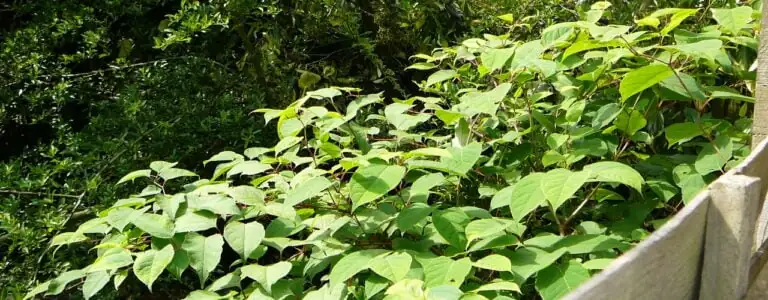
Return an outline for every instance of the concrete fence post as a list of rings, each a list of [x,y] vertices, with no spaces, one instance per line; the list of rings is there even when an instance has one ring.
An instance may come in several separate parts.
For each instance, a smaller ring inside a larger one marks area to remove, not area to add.
[[[709,188],[711,201],[707,216],[704,252],[699,299],[741,299],[745,297],[748,288],[750,264],[754,239],[755,227],[762,199],[761,189],[761,179],[754,177],[742,175],[727,174],[714,182]]]

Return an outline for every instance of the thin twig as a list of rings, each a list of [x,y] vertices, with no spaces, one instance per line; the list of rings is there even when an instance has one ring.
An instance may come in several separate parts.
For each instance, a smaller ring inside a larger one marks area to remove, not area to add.
[[[6,190],[0,190],[0,194],[14,194],[19,195],[38,196],[42,197],[43,196],[57,197],[66,198],[80,198],[80,195],[63,194],[57,193],[34,192],[28,191]]]
[[[155,60],[123,66],[108,68],[79,73],[52,75],[40,75],[33,78],[30,80],[50,80],[56,78],[66,79],[95,76],[95,75],[112,72],[135,68],[154,64],[162,62],[167,62],[175,60],[201,60],[209,62],[226,70],[231,71],[228,67],[223,64],[212,59],[194,56],[182,56],[178,57],[175,57]],[[2,86],[4,88],[23,82],[24,80],[21,80],[9,83]]]
[[[580,204],[572,213],[562,224],[563,228],[560,232],[563,232],[567,226],[575,217],[578,213],[586,204],[592,197],[596,192],[600,186],[600,184],[598,184],[583,200]]]

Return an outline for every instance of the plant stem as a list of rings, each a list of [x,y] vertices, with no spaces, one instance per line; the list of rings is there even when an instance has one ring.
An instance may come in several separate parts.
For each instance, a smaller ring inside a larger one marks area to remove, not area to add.
[[[582,201],[580,204],[572,213],[562,224],[563,228],[561,231],[564,231],[566,226],[571,222],[580,211],[592,197],[596,192],[600,186],[600,184],[598,184]]]
[[[565,234],[565,228],[557,215],[556,211],[552,205],[548,201],[548,206],[553,215],[554,218],[556,223],[557,224],[559,229],[560,235],[564,236]]]

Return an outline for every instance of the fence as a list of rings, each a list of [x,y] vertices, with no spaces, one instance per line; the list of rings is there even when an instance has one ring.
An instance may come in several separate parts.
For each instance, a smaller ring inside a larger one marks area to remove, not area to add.
[[[603,271],[568,295],[567,299],[768,299],[768,270],[760,274],[768,259],[768,205],[763,205],[768,185],[768,140],[763,140],[740,165],[719,178],[662,227],[633,249],[617,259]]]

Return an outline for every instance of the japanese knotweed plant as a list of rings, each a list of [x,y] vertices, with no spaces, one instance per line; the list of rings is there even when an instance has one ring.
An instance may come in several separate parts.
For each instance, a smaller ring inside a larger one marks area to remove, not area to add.
[[[79,285],[87,299],[109,284],[119,289],[125,279],[132,276],[156,290],[158,278],[195,283],[200,289],[189,294],[190,299],[477,299],[560,298],[650,233],[701,189],[747,154],[750,121],[743,117],[749,112],[754,74],[756,11],[749,7],[703,11],[692,9],[662,9],[630,26],[596,24],[610,4],[596,3],[581,21],[556,24],[544,30],[538,40],[523,42],[492,35],[464,41],[461,45],[414,56],[421,60],[410,68],[433,71],[420,86],[428,96],[386,100],[379,94],[362,95],[354,88],[326,88],[310,92],[284,109],[260,109],[267,122],[275,122],[280,141],[275,146],[216,154],[203,164],[217,164],[211,177],[182,185],[184,178],[198,176],[167,162],[153,162],[149,169],[132,172],[118,182],[143,181],[150,184],[138,194],[122,200],[75,230],[54,237],[53,248],[102,236],[93,251],[98,256],[90,266],[65,272],[33,289],[28,296],[60,294],[68,284]]]

